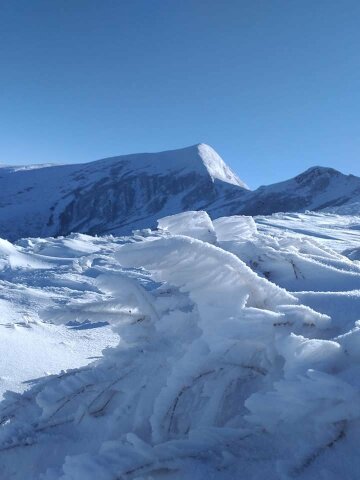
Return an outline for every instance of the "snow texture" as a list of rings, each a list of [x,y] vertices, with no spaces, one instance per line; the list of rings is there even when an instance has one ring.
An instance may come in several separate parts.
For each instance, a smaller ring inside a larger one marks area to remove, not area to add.
[[[214,479],[274,480],[357,479],[360,463],[357,446],[360,436],[360,263],[347,254],[358,246],[360,218],[326,213],[279,214],[268,217],[222,217],[213,222],[205,212],[191,211],[159,220],[159,229],[137,231],[130,237],[94,237],[78,234],[55,239],[24,239],[15,244],[3,240],[0,246],[0,309],[2,316],[1,358],[11,358],[10,364],[0,363],[3,389],[10,388],[0,405],[0,478],[17,480]]]

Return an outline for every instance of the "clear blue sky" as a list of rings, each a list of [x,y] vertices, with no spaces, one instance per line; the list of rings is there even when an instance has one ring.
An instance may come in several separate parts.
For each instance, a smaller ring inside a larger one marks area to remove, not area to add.
[[[13,164],[55,162],[68,163],[88,161],[119,154],[170,149],[202,142],[211,144],[231,167],[252,187],[285,179],[313,165],[331,166],[347,173],[360,174],[360,2],[347,0],[75,0],[2,0],[0,14],[0,115],[0,163]]]

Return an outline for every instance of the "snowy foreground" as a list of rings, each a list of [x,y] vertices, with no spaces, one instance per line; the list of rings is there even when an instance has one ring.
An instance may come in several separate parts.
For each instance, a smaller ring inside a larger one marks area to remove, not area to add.
[[[0,352],[0,426],[0,479],[34,480],[207,479],[245,480],[312,479],[359,479],[360,465],[360,217],[329,214],[277,214],[270,217],[223,217],[212,222],[205,212],[189,212],[160,220],[158,231],[142,230],[129,237],[92,237],[79,234],[57,239],[25,239],[13,244],[0,239],[1,323]]]

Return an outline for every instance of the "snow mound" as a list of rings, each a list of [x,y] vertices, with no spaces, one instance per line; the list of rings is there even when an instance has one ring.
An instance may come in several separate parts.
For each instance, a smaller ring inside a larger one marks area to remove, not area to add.
[[[257,228],[255,222],[252,217],[246,216],[232,216],[230,217],[222,217],[217,219],[213,222],[216,234],[217,240],[219,241],[236,240],[240,240],[249,239],[257,234]]]
[[[216,239],[214,228],[210,218],[206,212],[202,211],[199,212],[195,211],[189,211],[166,217],[158,220],[158,228],[175,235],[183,235],[188,236],[211,243],[215,243]]]
[[[129,244],[122,246],[116,256],[123,267],[145,267],[153,272],[153,277],[159,281],[167,281],[184,291],[188,291],[196,302],[199,309],[210,302],[211,310],[220,310],[225,316],[228,308],[234,313],[239,309],[243,309],[245,305],[265,309],[271,309],[281,303],[296,303],[295,298],[283,290],[264,279],[260,278],[236,256],[219,248],[198,240],[180,236],[174,236],[173,238],[157,239],[143,243]]]
[[[8,241],[0,238],[0,270],[8,268],[13,269],[22,267],[29,268],[46,268],[46,263],[34,258],[35,257],[30,257],[22,252],[20,248],[15,246]]]

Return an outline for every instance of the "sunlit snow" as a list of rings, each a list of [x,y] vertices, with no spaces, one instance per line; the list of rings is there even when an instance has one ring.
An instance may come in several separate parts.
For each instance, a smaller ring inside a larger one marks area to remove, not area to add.
[[[330,213],[300,213],[255,217],[244,216],[222,217],[212,221],[206,213],[192,211],[160,219],[157,230],[140,230],[128,237],[94,237],[78,234],[57,238],[23,239],[14,244],[2,240],[0,244],[0,310],[1,314],[0,361],[0,385],[3,400],[0,404],[0,478],[20,480],[211,479],[282,480],[289,479],[314,480],[357,479],[360,466],[358,443],[360,432],[360,281],[359,243],[360,217]]]

